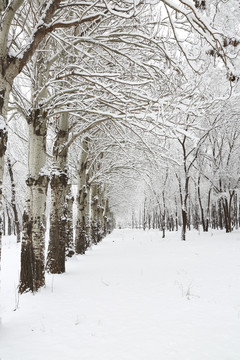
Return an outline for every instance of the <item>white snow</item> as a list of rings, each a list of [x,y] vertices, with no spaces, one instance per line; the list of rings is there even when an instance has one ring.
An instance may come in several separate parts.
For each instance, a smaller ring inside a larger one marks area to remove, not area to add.
[[[19,275],[19,248],[14,237],[3,237],[1,306],[2,322],[0,326],[0,360],[70,360],[74,359],[89,360],[240,360],[240,232],[236,231],[231,234],[218,231],[200,235],[196,232],[189,232],[187,242],[180,241],[180,232],[167,233],[167,239],[162,239],[159,231],[125,230],[116,230],[101,243],[93,247],[83,256],[76,256],[67,262],[67,272],[62,275],[47,275],[46,287],[34,296],[29,293],[18,297],[16,289]]]

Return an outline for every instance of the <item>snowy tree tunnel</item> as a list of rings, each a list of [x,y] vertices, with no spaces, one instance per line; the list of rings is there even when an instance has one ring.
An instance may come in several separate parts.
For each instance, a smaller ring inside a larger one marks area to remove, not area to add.
[[[239,128],[238,124],[239,110],[239,27],[238,22],[239,8],[233,0],[226,2],[193,2],[161,0],[153,4],[145,2],[112,2],[76,3],[59,0],[45,1],[14,0],[1,3],[0,53],[0,172],[1,233],[22,233],[22,257],[19,292],[35,292],[45,284],[45,270],[51,273],[64,273],[66,259],[75,253],[83,255],[92,244],[96,244],[116,227],[128,227],[160,230],[163,238],[171,231],[181,229],[181,240],[187,240],[186,232],[192,228],[206,231],[210,228],[223,229],[230,232],[239,226]],[[3,171],[8,158],[8,174]],[[49,227],[51,237],[46,245]],[[48,255],[45,263],[45,251],[48,247]]]
[[[0,296],[0,360],[76,359],[185,360],[239,360],[240,274],[239,262],[240,194],[240,36],[240,6],[237,0],[148,0],[99,0],[93,1],[49,0],[0,0]]]

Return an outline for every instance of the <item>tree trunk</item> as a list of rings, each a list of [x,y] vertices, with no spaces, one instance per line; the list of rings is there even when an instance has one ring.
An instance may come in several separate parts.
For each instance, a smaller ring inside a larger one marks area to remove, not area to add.
[[[9,174],[11,183],[11,191],[12,195],[11,200],[11,206],[13,210],[15,226],[17,238],[17,242],[19,243],[21,239],[20,226],[18,214],[16,203],[16,194],[14,177],[13,172],[11,161],[9,157],[8,157],[7,161]]]
[[[150,213],[149,210],[147,215],[148,221],[148,228],[150,231],[151,227],[151,222],[152,218]]]
[[[184,210],[186,209],[182,209],[182,229],[181,238],[184,242],[186,240],[186,236],[187,222],[187,212]]]
[[[143,215],[143,222],[142,220],[143,225],[143,229],[145,232],[147,223],[146,218],[146,199],[144,200]]]
[[[8,236],[12,235],[12,224],[11,217],[9,211],[8,206],[6,207],[7,219],[7,226],[8,224],[7,229],[7,234]]]
[[[8,86],[6,83],[2,78],[2,74],[0,74],[0,270],[1,268],[1,257],[2,241],[3,215],[2,194],[3,182],[4,168],[5,154],[7,146],[8,135],[7,128],[7,111],[10,89],[10,83]],[[1,72],[4,72],[3,68]],[[0,61],[1,63],[1,58]]]
[[[202,226],[203,228],[203,232],[207,232],[208,230],[208,225],[206,225],[204,213],[204,210],[202,204],[200,188],[200,175],[198,178],[198,198],[200,210]]]
[[[66,113],[61,116],[59,123],[59,129],[56,140],[54,144],[53,154],[54,156],[54,163],[51,175],[51,199],[50,222],[50,234],[46,270],[53,274],[59,274],[65,272],[65,260],[66,256],[65,252],[68,241],[68,228],[67,224],[68,220],[68,206],[67,202],[68,180],[67,157],[67,153],[68,149],[63,147],[68,138],[68,114]]]
[[[96,184],[95,183],[92,187],[92,196],[91,209],[91,213],[92,217],[91,224],[92,238],[93,244],[97,244],[98,240],[98,208],[99,204],[98,193],[97,188],[98,190],[98,185]]]
[[[3,212],[3,219],[2,223],[3,225],[2,229],[4,237],[6,234],[6,217],[4,211]]]
[[[113,230],[115,226],[115,220],[112,212],[110,211],[109,213],[110,217],[109,215],[108,228],[108,234],[110,234]]]
[[[218,224],[221,231],[223,228],[223,213],[222,208],[223,210],[222,203],[222,199],[219,199],[218,202]]]
[[[99,201],[97,215],[97,225],[98,229],[97,236],[97,241],[99,242],[103,239],[104,235],[104,205],[103,207],[104,199],[104,187],[103,187],[100,185],[98,185],[98,197]]]
[[[66,172],[55,169],[56,171],[54,174],[54,168],[51,175],[51,200],[50,223],[50,235],[48,251],[46,269],[49,272],[53,274],[59,274],[65,272],[65,251],[67,240],[67,211],[66,196],[66,192],[68,181],[68,177]]]
[[[240,202],[239,200],[238,211],[238,227],[240,227]]]
[[[175,223],[176,231],[178,231],[178,211],[177,200],[175,196]]]
[[[66,257],[71,257],[74,255],[75,251],[74,247],[73,230],[73,206],[74,198],[72,195],[71,189],[71,185],[69,184],[68,183],[67,200],[67,233],[66,252]]]
[[[233,191],[229,191],[230,195],[229,202],[228,199],[226,197],[222,199],[222,203],[224,214],[224,219],[226,232],[228,233],[232,231],[232,218],[231,214],[232,210],[232,200],[235,193],[234,189]]]
[[[46,221],[45,217],[46,203],[46,199],[48,184],[48,177],[44,169],[46,161],[46,136],[47,132],[46,125],[46,119],[39,109],[32,111],[29,121],[29,159],[28,163],[29,167],[29,173],[27,181],[27,194],[25,208],[23,218],[23,229],[21,255],[21,266],[19,292],[21,293],[29,291],[35,292],[45,284],[45,231]]]
[[[185,180],[185,194],[183,194],[182,186],[181,184],[181,180],[177,174],[177,176],[179,187],[180,199],[181,205],[182,211],[181,209],[182,219],[182,227],[181,236],[181,240],[185,241],[186,239],[187,221],[187,207],[188,191],[189,177],[186,177]]]
[[[162,221],[162,238],[165,238],[166,228],[166,208],[165,197],[165,193],[163,190],[162,194],[163,206]]]
[[[87,158],[88,152],[88,139],[84,139],[82,146],[82,151],[80,160],[79,164],[78,181],[77,209],[77,214],[76,235],[76,239],[75,243],[76,249],[75,249],[77,254],[84,254],[87,248],[89,243],[88,234],[89,218],[88,207],[88,191],[89,193],[87,168],[88,164]]]
[[[92,243],[91,234],[90,214],[91,212],[91,187],[89,181],[90,175],[88,171],[87,176],[87,181],[86,185],[87,193],[86,200],[86,204],[84,212],[85,212],[86,226],[86,249],[90,247]]]
[[[234,226],[237,230],[238,228],[238,196],[235,192],[234,199],[234,217],[233,215],[234,219]]]
[[[106,199],[104,213],[104,234],[105,236],[111,232],[112,228],[112,221],[113,221],[111,212],[110,211],[109,205],[109,201],[110,200]]]
[[[223,200],[222,198],[222,203],[224,214],[225,229],[227,233],[231,231],[229,225],[229,211],[228,202],[226,198],[224,198]]]
[[[217,229],[218,228],[218,224],[217,213],[216,208],[217,208],[215,203],[211,205],[211,216],[212,222],[211,220],[212,226],[213,229]]]

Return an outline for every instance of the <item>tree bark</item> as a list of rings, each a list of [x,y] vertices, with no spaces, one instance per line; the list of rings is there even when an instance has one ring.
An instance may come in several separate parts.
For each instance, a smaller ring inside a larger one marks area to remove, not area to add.
[[[143,222],[142,220],[143,225],[143,229],[145,232],[147,223],[146,218],[146,199],[145,197],[143,208]]]
[[[92,192],[91,211],[91,226],[92,238],[93,244],[97,244],[98,242],[98,207],[99,205],[98,192],[97,190],[98,186],[97,184],[93,184],[92,188]]]
[[[208,230],[208,225],[209,223],[208,216],[206,220],[205,217],[204,210],[203,208],[201,196],[200,185],[200,175],[198,178],[198,198],[200,210],[201,215],[201,219],[203,230],[203,232],[207,232]],[[208,202],[208,206],[207,213],[209,213],[210,194],[209,192]]]
[[[182,229],[181,238],[184,242],[186,240],[186,236],[187,222],[187,212],[184,210],[186,209],[182,209]]]
[[[27,194],[25,208],[23,218],[23,229],[21,255],[21,266],[19,292],[21,293],[29,291],[35,292],[45,284],[45,231],[46,221],[45,217],[46,203],[46,198],[49,178],[44,169],[46,161],[46,136],[47,132],[46,125],[46,116],[38,109],[33,110],[29,118],[29,163],[29,173],[27,181]]]
[[[87,171],[88,163],[87,157],[88,153],[88,140],[87,138],[83,140],[82,147],[82,151],[79,164],[78,179],[78,184],[77,207],[77,213],[76,236],[76,241],[75,239],[76,250],[75,248],[77,254],[84,254],[86,250],[89,245],[89,231],[88,226],[89,228],[88,195],[89,191],[88,180],[88,175]]]
[[[222,203],[222,199],[219,199],[218,202],[218,225],[221,231],[223,228],[223,210]]]
[[[109,229],[110,215],[109,202],[108,197],[105,202],[104,215],[104,236],[105,236],[109,233]]]
[[[97,241],[99,242],[103,239],[104,235],[104,187],[100,185],[98,185],[98,200],[99,200],[97,212],[97,225],[98,229],[97,234]]]
[[[7,229],[7,234],[8,236],[12,235],[12,224],[11,217],[10,215],[8,206],[6,207],[7,219],[7,226],[8,224]]]
[[[176,231],[178,231],[178,212],[177,199],[175,195],[175,223]]]
[[[12,195],[11,202],[11,206],[13,210],[15,226],[16,229],[17,241],[19,243],[21,239],[21,235],[20,226],[17,208],[16,201],[16,195],[15,184],[12,166],[10,158],[8,157],[7,161],[9,174],[11,183],[11,191]]]
[[[234,220],[234,225],[237,230],[238,228],[238,196],[235,192],[234,199],[234,214],[233,216]]]
[[[229,201],[228,201],[227,197],[222,198],[222,203],[224,214],[224,219],[226,232],[228,233],[232,231],[232,201],[235,193],[234,189],[233,191],[229,191],[230,194]]]
[[[162,220],[162,238],[165,238],[166,234],[166,206],[165,195],[165,191],[163,191],[162,194],[163,207]]]
[[[6,81],[2,78],[2,74],[0,72],[0,270],[1,268],[1,260],[2,238],[3,216],[2,194],[4,170],[5,154],[7,146],[8,135],[7,128],[7,109],[9,97],[10,90],[10,86],[6,84]],[[2,64],[2,72],[4,71],[1,59],[0,57],[0,67]]]
[[[68,177],[65,171],[59,171],[59,169],[53,169],[51,176],[51,200],[50,223],[50,237],[48,251],[46,270],[53,274],[59,274],[65,272],[65,252],[67,240],[67,213],[66,194],[66,190],[68,182]]]
[[[185,188],[185,193],[183,194],[182,186],[181,184],[181,180],[177,174],[177,177],[179,186],[180,200],[181,204],[182,224],[181,234],[181,238],[184,242],[186,239],[187,221],[187,207],[188,191],[189,177],[186,177],[185,180],[185,185],[184,190]]]
[[[68,114],[66,113],[61,116],[59,123],[59,129],[56,140],[54,144],[53,154],[54,156],[54,163],[51,175],[51,200],[50,223],[50,236],[46,269],[51,273],[59,274],[65,272],[66,247],[68,242],[68,206],[67,202],[68,182],[67,153],[68,149],[64,146],[68,138]]]
[[[216,211],[217,207],[215,203],[211,205],[211,216],[212,222],[211,220],[212,228],[214,229],[218,229],[218,225],[217,210]]]
[[[74,198],[72,195],[71,189],[71,185],[69,184],[68,183],[67,198],[66,196],[67,212],[67,220],[66,239],[66,257],[71,257],[74,255],[75,251],[74,247],[73,230],[73,206]]]

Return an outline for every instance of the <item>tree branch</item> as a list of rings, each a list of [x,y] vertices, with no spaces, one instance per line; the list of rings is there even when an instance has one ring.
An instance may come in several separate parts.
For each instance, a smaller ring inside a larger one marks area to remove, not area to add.
[[[77,20],[65,22],[58,22],[54,24],[49,25],[56,11],[59,7],[61,0],[53,0],[50,5],[46,8],[44,13],[30,39],[29,44],[26,48],[24,53],[19,56],[20,64],[19,66],[20,72],[24,66],[25,66],[47,34],[50,33],[59,28],[67,28],[74,27],[86,22],[91,22],[97,19],[103,15],[102,13],[99,13]]]

